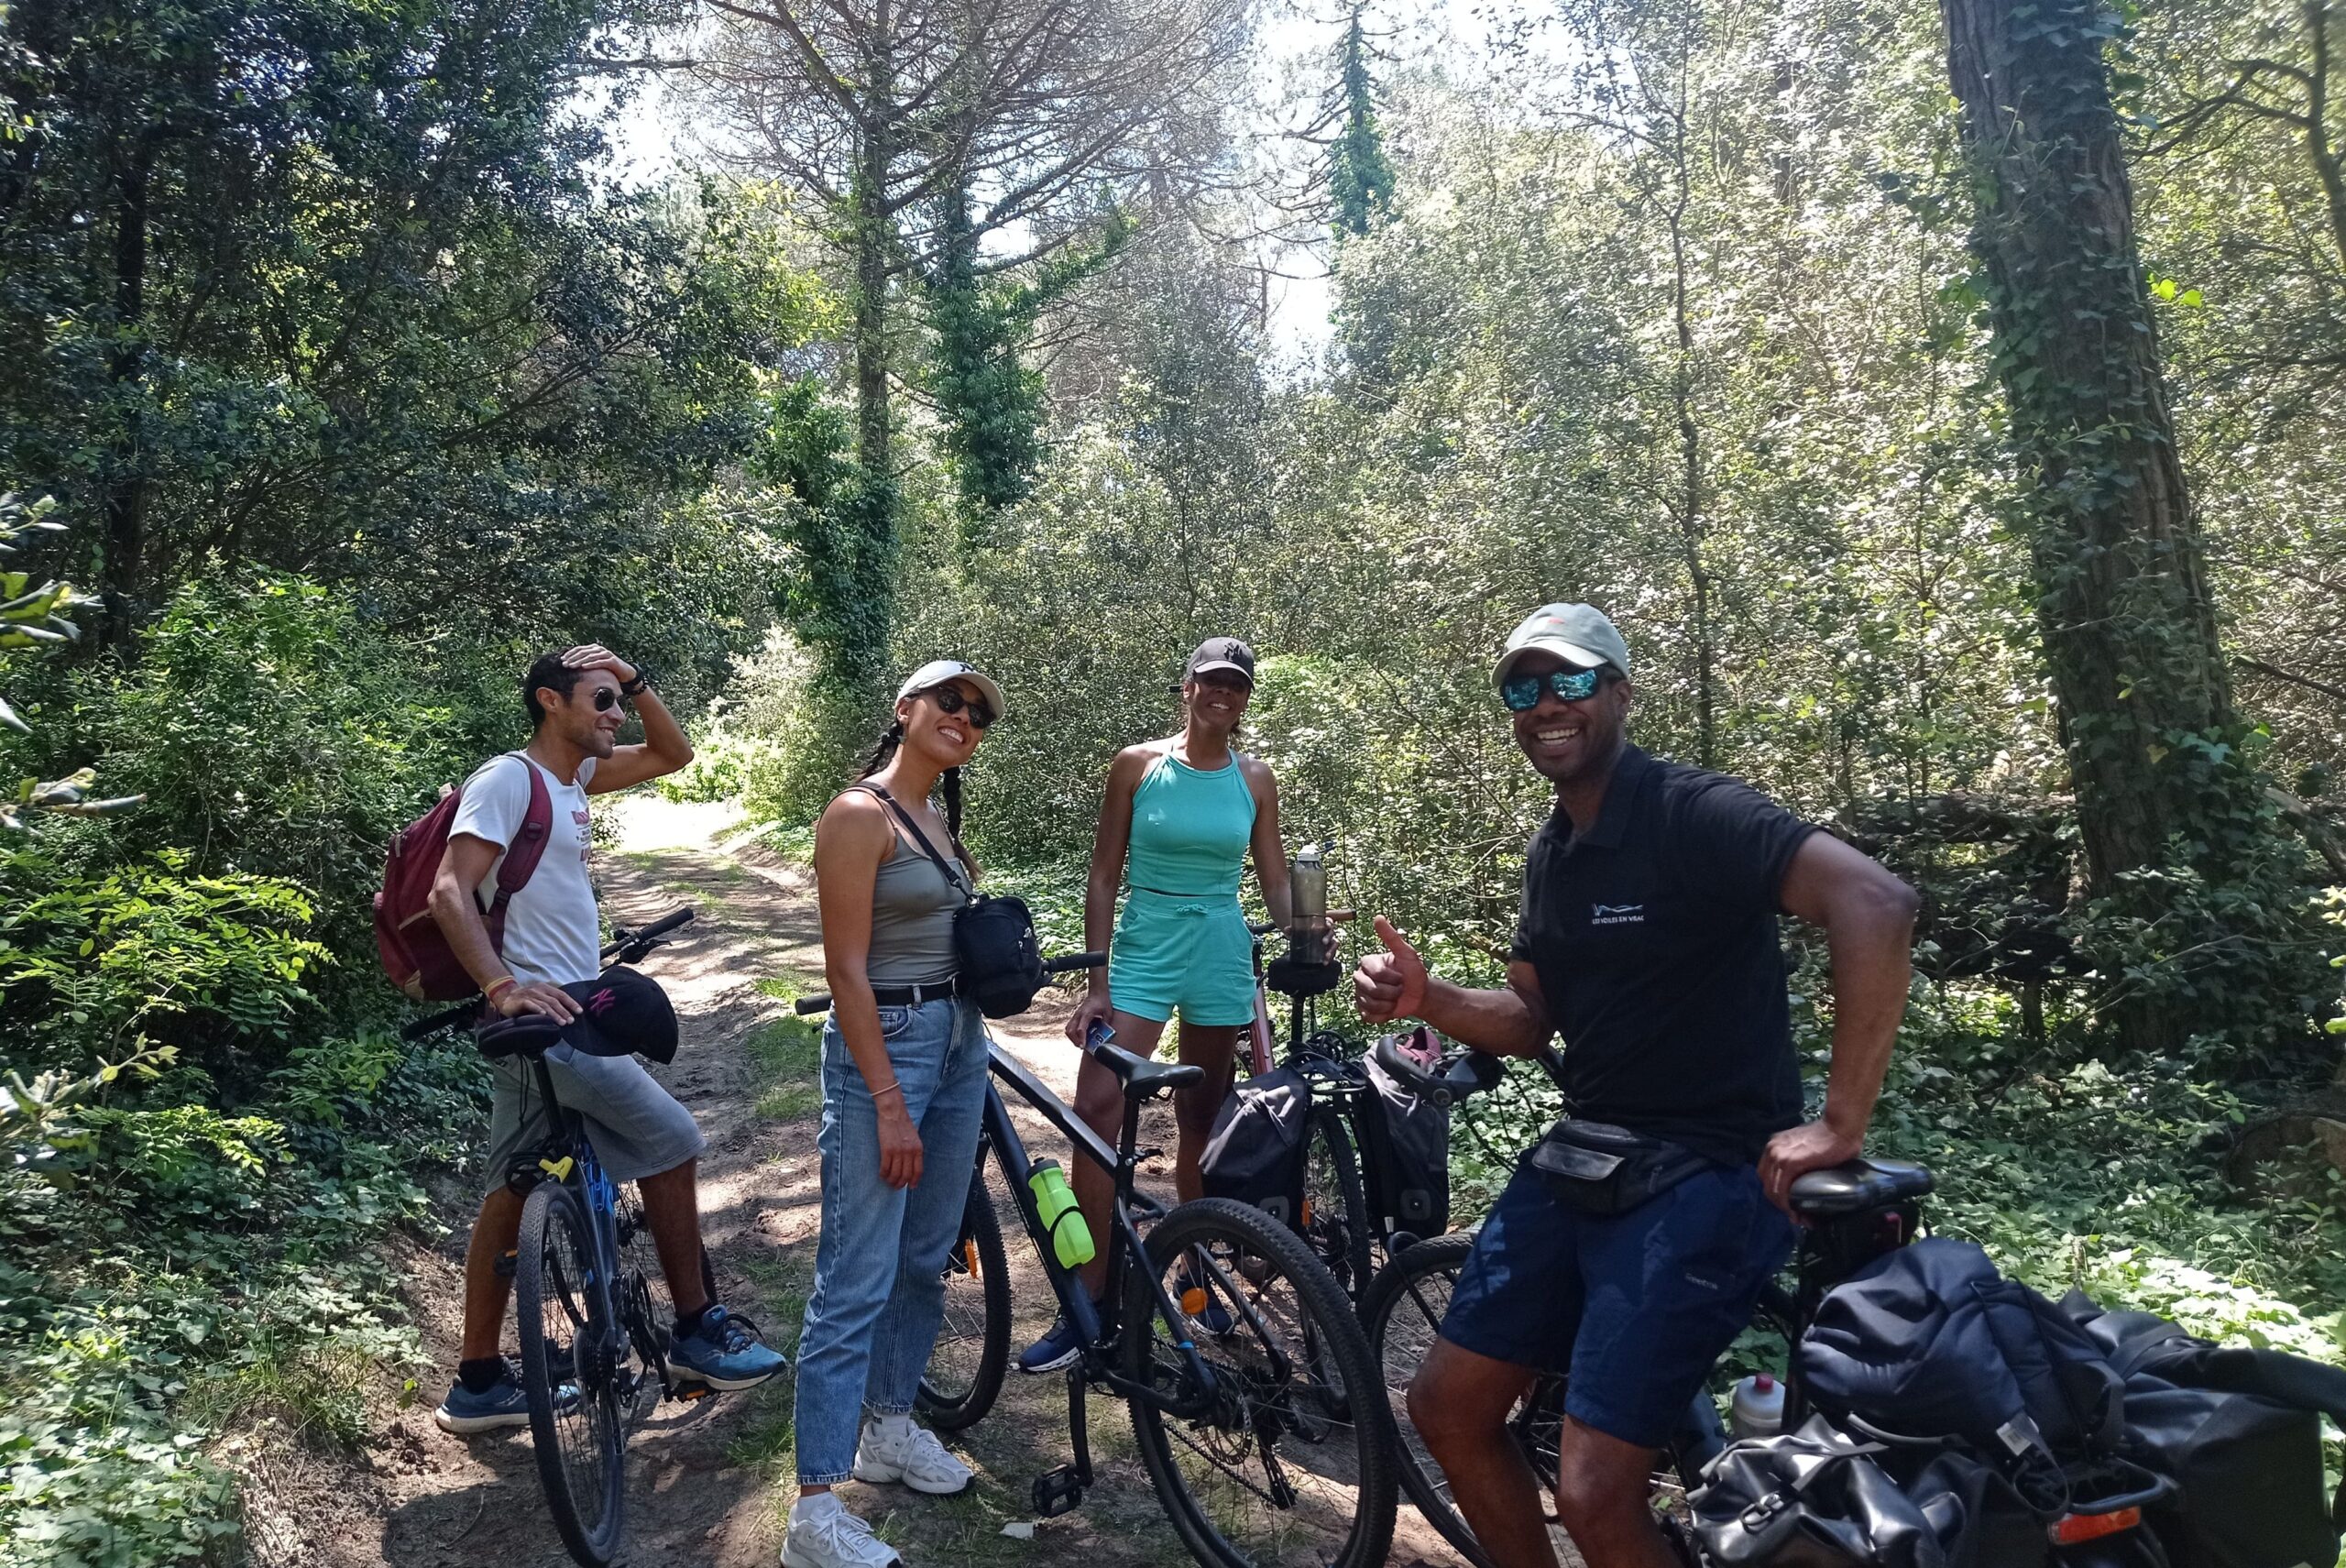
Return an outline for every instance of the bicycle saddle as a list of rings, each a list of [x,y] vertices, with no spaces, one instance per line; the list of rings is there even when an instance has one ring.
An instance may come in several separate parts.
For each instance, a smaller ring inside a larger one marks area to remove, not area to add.
[[[1806,1215],[1835,1216],[1862,1212],[1929,1193],[1935,1184],[1932,1173],[1922,1166],[1901,1160],[1859,1158],[1837,1166],[1807,1172],[1793,1182],[1790,1194],[1792,1209]]]
[[[474,1033],[477,1048],[483,1057],[491,1059],[515,1056],[535,1056],[562,1040],[562,1025],[547,1014],[528,1013],[508,1017],[499,1017],[476,1025]]]
[[[1109,1069],[1122,1082],[1126,1098],[1148,1099],[1160,1091],[1185,1088],[1203,1080],[1204,1068],[1191,1064],[1164,1063],[1145,1059],[1111,1043],[1088,1047],[1091,1059]]]

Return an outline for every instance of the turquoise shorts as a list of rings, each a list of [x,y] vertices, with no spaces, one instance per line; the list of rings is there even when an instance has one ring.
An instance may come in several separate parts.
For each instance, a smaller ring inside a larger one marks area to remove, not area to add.
[[[1235,895],[1185,897],[1133,888],[1127,894],[1110,950],[1109,986],[1112,1006],[1125,1013],[1162,1023],[1178,1011],[1185,1023],[1203,1026],[1245,1025],[1255,1018],[1255,993],[1251,935]]]

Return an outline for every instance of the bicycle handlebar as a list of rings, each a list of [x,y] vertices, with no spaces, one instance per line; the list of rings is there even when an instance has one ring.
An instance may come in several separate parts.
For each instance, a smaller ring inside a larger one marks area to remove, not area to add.
[[[660,945],[669,934],[696,919],[696,912],[690,905],[679,907],[639,930],[615,927],[613,942],[601,949],[600,958],[606,966],[615,962],[634,963]],[[478,1014],[483,1001],[477,993],[448,1008],[401,1026],[400,1038],[411,1044],[445,1028],[473,1021]]]
[[[631,963],[646,954],[670,933],[696,919],[696,910],[687,905],[681,906],[640,930],[614,927],[612,944],[602,949],[601,958],[606,964],[613,962]]]
[[[1088,951],[1067,955],[1045,961],[1042,967],[1047,976],[1102,967],[1109,961],[1107,953]],[[828,1010],[832,1004],[831,992],[813,992],[797,999],[793,1004],[794,1014],[806,1015]]]
[[[1399,1036],[1387,1034],[1376,1038],[1371,1051],[1377,1065],[1402,1085],[1444,1107],[1495,1086],[1504,1074],[1504,1066],[1497,1058],[1474,1050],[1448,1054],[1441,1058],[1442,1071],[1434,1071],[1399,1048]]]

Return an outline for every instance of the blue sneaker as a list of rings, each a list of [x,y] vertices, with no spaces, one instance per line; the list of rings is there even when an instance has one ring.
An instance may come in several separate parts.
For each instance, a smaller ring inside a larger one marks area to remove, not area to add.
[[[451,1434],[466,1436],[490,1431],[528,1426],[530,1419],[527,1397],[521,1381],[520,1369],[511,1357],[506,1357],[503,1376],[488,1389],[477,1393],[467,1388],[460,1378],[453,1382],[447,1397],[433,1415],[436,1425]],[[557,1391],[557,1406],[565,1413],[575,1405],[578,1396],[575,1385],[565,1384]]]
[[[673,1332],[668,1359],[672,1370],[721,1391],[738,1391],[756,1387],[786,1368],[788,1362],[782,1354],[762,1343],[757,1327],[747,1319],[729,1313],[724,1306],[712,1303],[691,1335]]]
[[[1044,1336],[1022,1352],[1017,1362],[1018,1371],[1029,1374],[1042,1374],[1066,1366],[1079,1357],[1082,1349],[1082,1342],[1076,1326],[1062,1310]]]

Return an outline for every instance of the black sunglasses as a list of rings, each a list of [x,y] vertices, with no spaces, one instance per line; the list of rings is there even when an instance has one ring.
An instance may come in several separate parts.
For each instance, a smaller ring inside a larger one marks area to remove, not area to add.
[[[614,686],[598,686],[594,693],[591,704],[597,712],[607,712],[623,701],[622,694]]]
[[[967,707],[970,722],[981,731],[990,728],[997,717],[992,708],[981,699],[966,698],[958,688],[949,685],[931,688],[924,694],[934,698],[942,712],[950,715]]]

